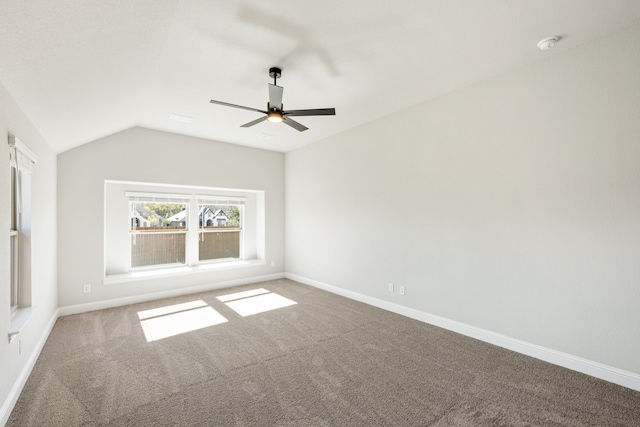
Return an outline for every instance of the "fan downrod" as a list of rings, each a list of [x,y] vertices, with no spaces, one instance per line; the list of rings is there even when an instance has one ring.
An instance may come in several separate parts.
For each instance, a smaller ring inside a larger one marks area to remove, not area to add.
[[[281,77],[282,70],[280,68],[276,67],[271,67],[269,70],[269,76],[273,78],[274,80],[274,85],[276,85],[276,80]]]

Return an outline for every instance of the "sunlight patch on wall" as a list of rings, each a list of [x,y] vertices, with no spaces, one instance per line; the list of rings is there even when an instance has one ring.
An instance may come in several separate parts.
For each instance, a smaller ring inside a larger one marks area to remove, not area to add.
[[[144,334],[148,342],[154,341],[188,332],[224,323],[229,321],[203,301],[199,300],[191,302],[179,304],[138,312]]]
[[[244,317],[285,307],[297,304],[296,302],[264,289],[255,289],[257,290],[243,292],[217,297],[217,298],[239,314]]]

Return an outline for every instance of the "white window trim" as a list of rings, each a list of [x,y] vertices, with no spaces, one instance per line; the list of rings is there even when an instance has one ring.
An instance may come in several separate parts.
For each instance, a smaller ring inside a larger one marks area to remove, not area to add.
[[[38,162],[37,156],[20,140],[16,137],[11,135],[9,137],[9,147],[13,149],[23,156],[23,161],[16,157],[10,160],[15,162],[20,166],[22,170],[28,173],[32,173],[33,168],[32,166]],[[27,159],[30,163],[26,163]]]
[[[225,262],[211,263],[202,263],[196,266],[191,266],[169,267],[150,269],[141,269],[127,273],[117,274],[110,274],[103,279],[103,284],[108,285],[117,284],[161,278],[206,273],[214,271],[220,271],[267,265],[265,260],[258,259],[250,260],[238,260]]]
[[[177,229],[162,231],[146,231],[143,227],[129,230],[129,235],[135,239],[135,236],[139,234],[185,234],[185,264],[161,264],[133,267],[131,264],[132,256],[130,251],[128,258],[129,262],[128,271],[131,273],[139,271],[163,269],[179,268],[190,264],[191,234],[189,230],[191,206],[191,200],[192,196],[187,194],[157,193],[148,193],[130,192],[126,191],[124,196],[129,199],[129,203],[134,202],[169,203],[186,205],[187,215],[187,228],[183,230]],[[131,244],[128,249],[131,251]]]
[[[246,259],[244,249],[244,225],[245,217],[244,206],[246,198],[216,197],[206,197],[195,195],[194,199],[196,211],[195,214],[195,222],[193,222],[197,237],[194,248],[191,252],[193,255],[190,266],[198,266],[219,263],[232,263],[236,261],[243,261]],[[199,225],[199,206],[202,204],[212,204],[226,206],[240,206],[239,251],[239,258],[236,260],[222,259],[200,260],[199,248],[198,247],[201,233],[222,232],[229,232],[232,230],[201,229]],[[226,203],[218,203],[223,201]]]
[[[31,291],[27,292],[27,287],[31,288],[31,283],[26,283],[20,280],[21,271],[24,266],[26,261],[21,257],[21,251],[20,236],[23,224],[20,213],[22,212],[22,185],[21,187],[22,174],[32,175],[34,167],[38,160],[36,155],[21,141],[13,135],[9,135],[8,141],[10,158],[9,157],[10,168],[16,168],[15,185],[16,210],[18,210],[18,214],[16,218],[16,230],[10,230],[8,234],[10,239],[14,236],[17,240],[13,251],[17,251],[17,258],[16,265],[12,266],[16,271],[18,283],[17,306],[11,306],[10,328],[8,334],[9,343],[13,342],[32,316],[35,309],[33,305],[33,295],[31,295]],[[24,299],[25,294],[28,294],[30,299],[27,303]],[[14,287],[14,282],[9,285]],[[28,228],[31,229],[30,223]],[[12,300],[9,304],[13,304]],[[13,257],[11,261],[14,262]]]

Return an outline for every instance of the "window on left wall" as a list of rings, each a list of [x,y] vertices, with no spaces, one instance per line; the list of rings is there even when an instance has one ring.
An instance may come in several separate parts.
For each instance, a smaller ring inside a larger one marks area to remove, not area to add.
[[[12,164],[10,167],[10,226],[9,234],[10,260],[10,304],[12,313],[16,311],[19,305],[19,259],[18,255],[19,247],[18,219],[17,206],[17,174],[17,168]]]
[[[31,178],[37,158],[30,149],[17,138],[9,136],[10,190],[9,195],[10,217],[9,244],[10,250],[10,300],[11,314],[15,315],[20,309],[31,306]]]

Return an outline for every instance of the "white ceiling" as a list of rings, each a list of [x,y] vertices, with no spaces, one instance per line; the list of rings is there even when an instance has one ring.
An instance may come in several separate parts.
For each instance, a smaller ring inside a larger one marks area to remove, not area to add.
[[[139,126],[285,152],[531,62],[640,22],[640,0],[415,0],[393,1],[371,0],[264,1],[172,0],[30,0],[16,1],[0,0],[0,80],[55,151],[60,152],[131,127]],[[248,129],[238,126],[261,116],[257,113],[210,104],[210,99],[264,109],[268,98],[268,68],[281,66],[285,109],[336,107],[336,117],[298,117],[298,121],[311,129],[301,133],[285,125],[264,122]],[[535,47],[538,41],[553,34],[562,38],[553,50],[542,52]],[[169,120],[171,113],[193,117],[191,124]]]

